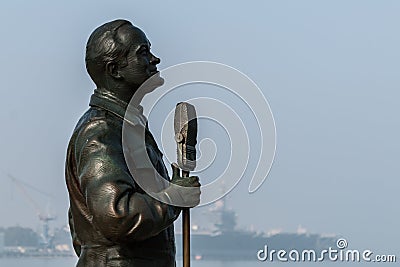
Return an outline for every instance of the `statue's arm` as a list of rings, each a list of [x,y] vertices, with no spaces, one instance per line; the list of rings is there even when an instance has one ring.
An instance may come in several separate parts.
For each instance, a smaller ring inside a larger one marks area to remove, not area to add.
[[[116,132],[119,127],[113,127],[108,121],[92,121],[83,131],[76,144],[82,148],[76,151],[77,166],[81,191],[85,196],[88,208],[93,216],[93,222],[105,237],[116,242],[127,242],[137,240],[143,240],[156,235],[173,223],[179,215],[180,209],[160,202],[145,194],[137,192],[134,182],[129,172],[122,152],[121,143]]]

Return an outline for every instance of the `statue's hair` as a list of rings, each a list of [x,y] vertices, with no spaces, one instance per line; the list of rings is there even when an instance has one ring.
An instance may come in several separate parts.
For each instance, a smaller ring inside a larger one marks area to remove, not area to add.
[[[86,68],[90,76],[97,86],[103,85],[103,75],[101,75],[104,71],[107,63],[112,62],[119,64],[121,60],[129,53],[129,47],[122,43],[118,35],[118,29],[125,25],[132,25],[132,23],[126,20],[118,19],[104,24],[95,29],[89,38],[86,47],[86,55],[85,59],[86,63]]]

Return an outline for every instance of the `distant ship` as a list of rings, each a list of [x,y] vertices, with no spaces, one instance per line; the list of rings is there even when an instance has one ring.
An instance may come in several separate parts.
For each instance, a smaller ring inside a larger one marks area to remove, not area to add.
[[[219,220],[214,224],[207,226],[208,220],[201,227],[193,223],[191,233],[191,256],[193,260],[210,260],[225,261],[232,260],[236,261],[243,260],[257,260],[257,253],[267,245],[269,249],[278,251],[282,249],[288,251],[295,249],[299,251],[308,250],[313,250],[318,253],[324,249],[331,247],[335,248],[338,237],[334,235],[326,236],[318,234],[309,234],[304,228],[299,227],[296,233],[286,233],[279,231],[272,231],[268,233],[259,233],[249,230],[238,230],[235,211],[227,209],[224,201],[220,200],[216,204],[214,208],[208,211],[214,213]],[[0,257],[70,257],[75,256],[71,244],[69,229],[67,226],[59,229],[55,229],[51,235],[49,232],[48,221],[44,221],[43,234],[36,234],[37,238],[37,246],[17,244],[7,246],[4,233],[0,232]],[[177,226],[176,235],[177,259],[182,259],[182,236]],[[31,229],[19,228],[19,232],[34,233]],[[31,235],[27,234],[21,237],[21,243]],[[43,236],[47,237],[47,242],[43,242]],[[195,210],[192,215],[196,215]]]
[[[236,230],[236,215],[234,211],[227,209],[224,202],[220,201],[221,204],[219,209],[215,211],[220,219],[219,223],[214,224],[214,230],[210,231],[199,230],[199,226],[193,225],[191,232],[191,256],[193,260],[256,260],[258,251],[268,245],[269,248],[277,251],[281,249],[288,251],[295,249],[299,251],[306,250],[313,250],[319,252],[330,247],[336,247],[337,236],[333,235],[325,236],[318,234],[311,234],[306,232],[306,230],[300,227],[296,233],[289,233],[277,232],[268,234],[245,230]],[[182,233],[176,230],[176,236],[177,258],[182,258]]]

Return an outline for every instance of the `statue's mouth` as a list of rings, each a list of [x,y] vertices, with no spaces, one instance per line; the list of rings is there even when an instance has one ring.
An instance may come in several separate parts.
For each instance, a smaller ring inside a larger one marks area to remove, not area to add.
[[[158,68],[151,70],[150,69],[150,74],[151,76],[157,73],[158,73],[160,72],[156,69]]]

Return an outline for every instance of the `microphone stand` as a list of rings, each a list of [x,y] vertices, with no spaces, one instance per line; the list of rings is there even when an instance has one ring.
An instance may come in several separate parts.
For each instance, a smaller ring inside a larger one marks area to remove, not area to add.
[[[183,234],[182,238],[183,250],[183,267],[190,267],[190,209],[188,208],[183,208],[182,213],[182,230]],[[182,171],[182,177],[189,177],[189,171]]]

